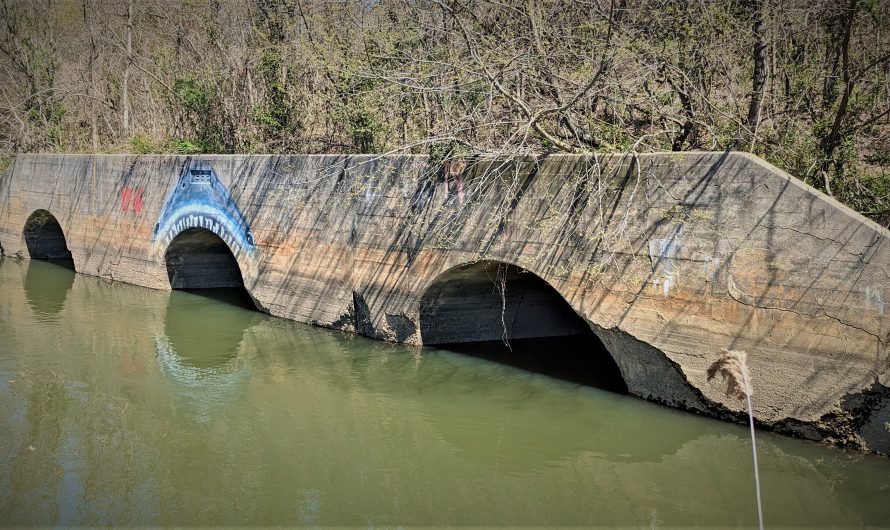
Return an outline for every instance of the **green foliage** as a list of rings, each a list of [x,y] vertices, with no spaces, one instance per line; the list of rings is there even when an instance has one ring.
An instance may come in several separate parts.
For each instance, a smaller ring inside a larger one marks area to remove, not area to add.
[[[258,72],[262,78],[266,89],[266,97],[263,104],[252,109],[252,115],[254,120],[261,128],[266,138],[271,138],[281,134],[288,128],[290,114],[287,102],[287,95],[286,80],[282,76],[283,58],[280,52],[276,47],[265,51],[258,67]]]
[[[167,151],[178,154],[199,154],[209,152],[203,148],[205,147],[186,139],[171,139],[167,145]]]
[[[168,150],[173,152],[186,154],[195,153],[213,153],[226,152],[226,131],[221,124],[226,120],[222,110],[222,103],[215,87],[206,79],[200,79],[194,75],[175,80],[173,87],[173,97],[168,100],[179,122],[183,124],[186,134],[177,136],[184,139],[171,140]]]
[[[376,134],[384,130],[384,126],[373,111],[366,105],[358,104],[348,112],[348,118],[349,133],[352,138],[353,144],[359,153],[372,153],[379,150],[378,144],[376,138]]]
[[[138,134],[130,139],[130,147],[135,154],[150,154],[159,152],[157,147],[151,139],[141,134]]]
[[[596,123],[592,119],[590,123],[591,131],[603,140],[604,144],[604,150],[612,151],[617,150],[624,150],[630,147],[632,143],[632,139],[625,129],[618,124],[603,122]]]
[[[252,114],[253,120],[265,130],[268,136],[281,129],[282,124],[276,116],[278,113],[266,106],[257,106],[252,109]]]
[[[179,79],[174,82],[173,89],[177,97],[182,108],[188,111],[198,113],[209,112],[214,96],[207,88],[199,84],[197,80],[193,77],[188,77],[183,79]]]
[[[890,165],[890,146],[885,146],[878,149],[873,153],[866,157],[866,161],[872,164],[886,167]]]

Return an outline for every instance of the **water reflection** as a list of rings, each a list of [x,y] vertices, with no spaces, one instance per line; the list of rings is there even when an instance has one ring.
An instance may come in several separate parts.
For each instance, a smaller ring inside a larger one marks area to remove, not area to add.
[[[56,319],[63,308],[75,279],[76,274],[73,269],[73,264],[68,260],[29,260],[26,266],[24,285],[25,294],[28,304],[41,321],[52,321]]]
[[[748,431],[742,426],[708,420],[621,396],[458,354],[382,343],[271,318],[186,293],[152,291],[78,275],[60,319],[48,324],[34,320],[24,297],[22,267],[0,263],[0,524],[24,526],[413,526],[498,526],[749,527],[756,522]],[[761,433],[758,439],[767,523],[771,526],[883,526],[890,518],[890,461]]]
[[[248,329],[267,319],[265,315],[242,307],[245,293],[230,289],[202,289],[199,294],[174,290],[169,297],[164,320],[164,334],[153,338],[159,368],[175,386],[176,391],[192,409],[198,421],[209,421],[214,409],[222,408],[240,398],[251,375],[249,355],[243,349],[245,333]]]
[[[352,342],[365,342],[369,344],[345,346],[350,349],[365,348],[375,353],[365,356],[348,356],[349,385],[361,387],[372,396],[389,396],[393,413],[402,416],[412,415],[434,431],[436,437],[448,443],[460,457],[478,468],[511,473],[529,473],[556,467],[583,454],[614,462],[658,462],[676,453],[685,444],[695,439],[701,432],[678,429],[671,425],[683,414],[669,409],[640,422],[639,402],[609,391],[563,381],[498,363],[434,348],[426,348],[409,353],[403,349],[355,337]],[[646,435],[650,432],[660,432],[657,444]],[[414,405],[410,411],[405,403]]]
[[[549,468],[587,453],[613,462],[656,462],[676,453],[681,446],[695,438],[697,433],[669,428],[673,414],[654,416],[655,425],[637,425],[627,419],[634,417],[635,403],[611,392],[553,381],[544,376],[524,373],[510,367],[464,359],[459,355],[441,351],[440,358],[424,364],[417,377],[420,382],[442,378],[430,372],[439,372],[443,363],[456,367],[453,376],[439,384],[428,386],[416,396],[428,415],[428,420],[442,437],[457,448],[462,456],[480,466],[497,468],[503,471],[526,472]],[[656,445],[646,438],[645,433],[665,426],[669,427]],[[571,396],[571,400],[557,399],[549,390],[555,384],[564,387],[562,398]],[[596,408],[590,407],[587,403],[596,403]]]

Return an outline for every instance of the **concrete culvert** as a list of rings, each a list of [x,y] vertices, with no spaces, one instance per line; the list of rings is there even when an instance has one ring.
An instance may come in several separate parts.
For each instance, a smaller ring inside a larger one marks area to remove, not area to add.
[[[200,294],[213,297],[232,304],[252,308],[256,308],[245,288],[239,264],[231,250],[224,241],[210,230],[199,228],[190,228],[178,234],[170,243],[165,253],[166,267],[171,288],[175,290],[195,290]]]
[[[480,357],[566,380],[622,393],[627,393],[627,387],[619,369],[611,355],[584,319],[579,316],[556,290],[539,277],[514,265],[491,261],[485,261],[449,270],[438,277],[423,295],[420,305],[420,319],[421,337],[424,344]]]
[[[60,225],[56,218],[47,210],[40,209],[33,212],[26,221],[23,234],[28,253],[32,259],[52,261],[69,268],[74,269],[72,255],[67,246],[66,238]]]

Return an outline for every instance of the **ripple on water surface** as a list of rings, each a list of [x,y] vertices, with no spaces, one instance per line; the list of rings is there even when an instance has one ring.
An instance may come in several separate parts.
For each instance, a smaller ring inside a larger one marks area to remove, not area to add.
[[[756,523],[749,439],[745,427],[708,420],[616,394],[444,350],[385,344],[265,316],[225,300],[183,292],[159,292],[84,276],[45,263],[4,261],[0,268],[0,523],[8,525],[183,525],[456,526],[751,526]],[[767,526],[886,526],[890,520],[890,461],[761,433],[759,444]]]

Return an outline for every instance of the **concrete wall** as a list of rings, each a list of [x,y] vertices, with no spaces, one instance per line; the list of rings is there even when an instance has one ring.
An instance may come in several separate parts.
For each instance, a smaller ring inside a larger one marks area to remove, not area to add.
[[[423,295],[440,274],[462,265],[488,259],[524,267],[554,287],[610,348],[631,392],[646,399],[740,421],[742,404],[724,396],[721,382],[707,380],[706,368],[722,348],[747,350],[753,380],[755,416],[767,427],[824,441],[890,454],[890,325],[884,303],[890,295],[890,233],[756,158],[736,153],[682,153],[607,157],[553,156],[540,161],[472,163],[460,174],[431,164],[425,157],[317,156],[130,156],[20,155],[0,180],[0,244],[7,255],[28,256],[22,233],[30,213],[43,208],[59,219],[77,271],[158,289],[170,289],[163,253],[175,235],[199,226],[217,233],[234,252],[248,291],[263,312],[388,340],[420,344],[420,306]]]

